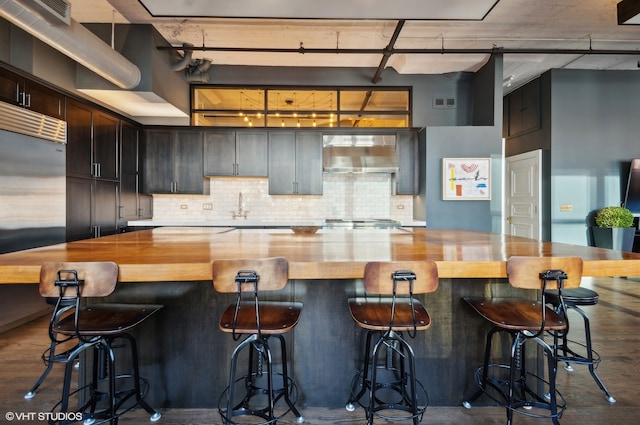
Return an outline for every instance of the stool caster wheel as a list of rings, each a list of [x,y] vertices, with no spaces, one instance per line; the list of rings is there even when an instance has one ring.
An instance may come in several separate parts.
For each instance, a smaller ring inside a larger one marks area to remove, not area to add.
[[[345,407],[346,410],[350,412],[356,411],[355,410],[356,408],[354,404],[352,403],[347,403]]]
[[[304,423],[305,419],[303,416],[300,416],[296,418],[296,422],[299,423]]]
[[[468,401],[463,401],[462,404],[463,407],[467,409],[471,409],[472,407],[471,403]]]
[[[605,397],[608,402],[612,404],[616,403],[617,400],[613,397],[613,396],[609,395]]]
[[[31,398],[35,397],[36,393],[35,391],[29,391],[24,395],[24,399],[33,399]]]
[[[151,415],[149,420],[152,422],[154,422],[158,421],[161,417],[162,416],[160,412],[156,412],[152,415]]]
[[[569,372],[573,372],[574,370],[574,369],[570,364],[566,364],[564,367],[565,370]]]
[[[95,418],[91,417],[92,418],[88,418],[83,421],[83,425],[91,425],[95,423]]]

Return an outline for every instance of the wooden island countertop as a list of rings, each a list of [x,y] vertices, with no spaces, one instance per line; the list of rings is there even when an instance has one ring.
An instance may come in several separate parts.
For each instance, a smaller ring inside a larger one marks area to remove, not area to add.
[[[640,276],[640,254],[559,243],[538,241],[524,238],[490,233],[459,230],[415,229],[321,229],[314,235],[296,235],[288,229],[253,229],[178,227],[164,227],[72,242],[0,255],[0,283],[38,283],[40,264],[49,261],[113,261],[119,264],[121,282],[186,281],[211,280],[211,263],[214,259],[283,256],[289,260],[291,279],[350,279],[362,277],[365,263],[369,261],[404,260],[434,260],[438,263],[439,275],[445,278],[506,278],[506,259],[511,256],[579,256],[584,259],[584,276]]]

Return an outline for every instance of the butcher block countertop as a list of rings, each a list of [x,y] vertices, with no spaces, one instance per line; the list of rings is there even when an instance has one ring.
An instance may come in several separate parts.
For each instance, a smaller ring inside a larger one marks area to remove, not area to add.
[[[283,256],[290,261],[290,279],[350,279],[362,277],[366,261],[436,260],[441,278],[506,278],[506,259],[512,255],[527,256],[581,256],[585,262],[584,276],[640,276],[640,254],[614,251],[605,249],[539,241],[497,234],[461,230],[411,229],[321,229],[313,235],[298,235],[287,229],[246,229],[199,227],[163,227],[33,249],[0,255],[0,283],[38,283],[40,264],[49,261],[114,261],[120,265],[120,282],[184,281],[211,280],[211,261],[217,259]]]

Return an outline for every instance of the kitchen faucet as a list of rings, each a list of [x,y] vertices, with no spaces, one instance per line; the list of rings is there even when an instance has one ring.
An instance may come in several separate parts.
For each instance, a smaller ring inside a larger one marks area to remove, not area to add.
[[[233,219],[235,219],[241,217],[245,219],[247,219],[247,214],[248,216],[249,211],[245,211],[243,208],[243,193],[239,191],[238,200],[238,207],[237,211],[232,211],[232,215]]]

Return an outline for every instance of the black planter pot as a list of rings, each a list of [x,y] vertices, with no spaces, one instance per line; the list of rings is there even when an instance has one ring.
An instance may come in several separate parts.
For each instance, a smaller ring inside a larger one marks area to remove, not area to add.
[[[623,228],[614,228],[592,227],[592,230],[594,238],[594,243],[596,247],[606,248],[621,251],[632,252],[635,233],[635,227]]]

